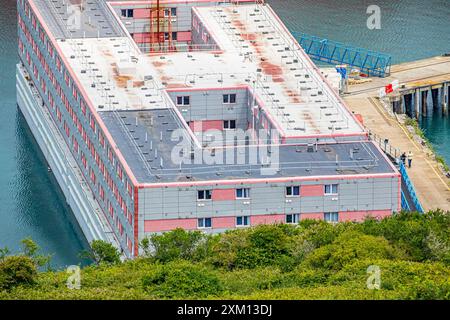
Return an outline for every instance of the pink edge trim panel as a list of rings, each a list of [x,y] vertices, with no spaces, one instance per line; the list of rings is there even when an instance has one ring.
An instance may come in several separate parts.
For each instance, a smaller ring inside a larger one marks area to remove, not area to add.
[[[365,220],[366,218],[370,217],[378,219],[382,219],[392,215],[392,211],[390,210],[380,210],[376,211],[366,211],[344,212],[340,212],[339,215],[339,221],[342,222],[361,222]]]

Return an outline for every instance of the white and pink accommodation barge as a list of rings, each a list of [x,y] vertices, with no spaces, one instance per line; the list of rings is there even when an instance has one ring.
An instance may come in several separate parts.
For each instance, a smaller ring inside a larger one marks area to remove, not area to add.
[[[400,175],[378,147],[368,139],[368,134],[301,48],[269,5],[253,1],[160,0],[159,6],[156,1],[18,0],[19,47],[20,61],[17,67],[17,86],[18,104],[88,240],[101,239],[113,242],[129,257],[138,255],[140,240],[150,233],[167,231],[178,227],[214,232],[266,223],[292,223],[309,218],[333,221],[360,221],[367,216],[384,217],[401,210]],[[234,137],[221,145],[216,143],[221,135]],[[184,158],[182,163],[173,158]]]

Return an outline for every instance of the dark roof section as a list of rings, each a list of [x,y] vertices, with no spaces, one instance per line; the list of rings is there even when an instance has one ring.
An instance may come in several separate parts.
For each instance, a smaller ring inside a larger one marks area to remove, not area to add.
[[[301,146],[283,145],[278,147],[279,161],[273,161],[279,169],[267,171],[267,166],[262,165],[261,158],[251,162],[248,155],[250,151],[255,151],[255,146],[228,147],[227,152],[232,151],[233,164],[197,164],[189,163],[180,165],[171,161],[171,152],[180,140],[172,141],[172,133],[180,127],[175,114],[170,109],[152,109],[136,111],[100,112],[102,118],[128,164],[139,182],[148,183],[242,179],[321,176],[337,175],[356,175],[390,173],[395,172],[380,152],[372,142],[356,142],[322,145],[318,145],[317,152],[308,152],[308,146]],[[224,155],[217,149],[215,159],[226,159]],[[267,158],[264,150],[263,163]],[[277,155],[274,148],[271,155]],[[237,162],[238,157],[245,160]]]
[[[33,0],[51,31],[55,38],[59,39],[82,38],[113,37],[124,36],[124,32],[108,7],[105,0],[94,0],[82,1],[83,5],[75,4],[80,1],[58,0]]]

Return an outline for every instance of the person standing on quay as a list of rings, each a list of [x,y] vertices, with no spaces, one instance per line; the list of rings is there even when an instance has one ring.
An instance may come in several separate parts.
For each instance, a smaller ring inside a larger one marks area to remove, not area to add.
[[[413,154],[410,150],[408,153],[408,158],[407,156],[408,162],[408,166],[410,169],[412,165],[413,155]]]
[[[400,159],[404,166],[405,164],[406,166],[406,159],[407,157],[405,151],[404,154],[403,152],[400,158]]]

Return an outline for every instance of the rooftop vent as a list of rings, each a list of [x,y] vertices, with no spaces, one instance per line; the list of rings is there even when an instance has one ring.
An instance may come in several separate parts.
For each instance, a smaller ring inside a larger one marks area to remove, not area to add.
[[[136,68],[134,64],[129,62],[119,62],[117,65],[118,73],[121,75],[130,75],[132,76],[136,74]]]

